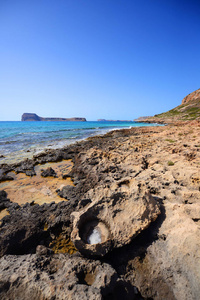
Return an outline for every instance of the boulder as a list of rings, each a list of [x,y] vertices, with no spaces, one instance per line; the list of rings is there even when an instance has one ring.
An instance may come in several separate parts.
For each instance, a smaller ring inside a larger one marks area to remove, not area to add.
[[[87,205],[81,210],[72,213],[73,221],[73,230],[71,234],[71,238],[78,250],[85,255],[94,256],[103,256],[107,253],[114,247],[121,247],[131,242],[131,240],[150,225],[157,218],[160,213],[159,205],[156,200],[152,197],[150,193],[128,193],[114,193],[109,197],[101,198],[93,201],[88,205]]]
[[[57,175],[55,171],[50,167],[44,170],[42,168],[41,172],[41,176],[44,177],[57,177]]]

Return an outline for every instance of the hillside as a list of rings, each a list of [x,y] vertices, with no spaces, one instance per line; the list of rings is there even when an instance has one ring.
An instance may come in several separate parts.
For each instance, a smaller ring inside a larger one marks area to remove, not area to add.
[[[186,96],[182,101],[181,105],[178,106],[164,113],[158,114],[152,117],[144,118],[146,119],[142,121],[149,122],[166,123],[170,123],[176,121],[177,121],[200,120],[200,89],[199,89],[195,91]]]

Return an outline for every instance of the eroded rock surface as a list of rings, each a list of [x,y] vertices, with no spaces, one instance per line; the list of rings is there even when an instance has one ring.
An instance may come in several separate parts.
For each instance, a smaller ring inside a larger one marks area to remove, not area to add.
[[[142,296],[131,294],[140,299],[169,300],[173,299],[182,300],[197,300],[200,293],[200,143],[200,125],[198,121],[185,123],[177,123],[172,126],[141,128],[136,128],[111,132],[106,135],[92,138],[57,151],[50,150],[36,156],[31,160],[13,165],[1,165],[1,174],[8,174],[12,171],[18,172],[37,171],[37,166],[42,163],[61,161],[65,159],[71,159],[74,165],[71,171],[65,173],[73,179],[74,187],[67,184],[66,179],[61,179],[65,182],[64,187],[56,188],[57,194],[65,200],[59,203],[36,205],[30,203],[22,206],[9,200],[5,193],[1,193],[1,204],[3,210],[8,210],[9,214],[1,220],[0,231],[1,258],[0,263],[3,267],[0,272],[1,278],[5,278],[0,293],[4,297],[10,297],[15,284],[21,292],[27,289],[23,282],[28,278],[28,271],[32,272],[33,262],[38,256],[50,260],[62,261],[57,270],[54,282],[54,275],[45,275],[45,262],[42,268],[37,269],[34,286],[36,292],[40,290],[37,278],[41,275],[42,281],[47,287],[52,286],[51,295],[47,293],[44,299],[52,299],[57,291],[56,300],[64,291],[76,299],[80,299],[80,288],[82,298],[93,299],[92,294],[103,299],[116,299],[118,293],[109,292],[105,295],[97,288],[81,287],[76,279],[72,295],[65,282],[62,291],[60,283],[63,276],[62,267],[70,261],[70,269],[74,271],[76,264],[82,265],[75,251],[72,239],[85,256],[89,256],[98,251],[104,254],[101,258],[101,264],[106,263],[113,270],[117,271],[116,283],[119,279],[127,283],[127,288],[137,287]],[[13,286],[10,281],[13,274],[13,261],[15,260],[17,277],[18,273],[18,262],[22,267],[23,257],[25,262],[23,271],[25,275],[23,279],[19,278]],[[83,250],[76,244],[77,238],[84,242]],[[95,230],[95,238],[91,230],[92,225]],[[92,263],[96,264],[96,258],[93,256]],[[72,254],[71,258],[61,252]],[[97,241],[96,245],[88,243],[92,241]],[[48,177],[49,181],[57,179]],[[88,234],[93,236],[88,240]],[[119,299],[129,299],[124,296]],[[84,251],[88,247],[94,247]]]
[[[139,299],[137,296],[137,290],[125,281],[119,278],[115,270],[110,265],[96,261],[88,260],[77,256],[71,257],[62,254],[53,256],[43,255],[40,253],[32,255],[16,256],[12,255],[3,257],[0,261],[0,267],[1,271],[0,276],[0,285],[1,299],[5,300],[22,299],[26,300],[55,299],[69,299],[76,300],[81,299],[86,300],[91,299],[95,300],[99,299]]]
[[[90,255],[103,256],[114,247],[121,247],[127,244],[142,231],[148,227],[152,221],[155,221],[160,212],[158,204],[149,193],[143,195],[139,193],[129,192],[125,192],[111,193],[112,189],[106,189],[103,191],[106,196],[101,199],[102,191],[100,188],[88,194],[92,198],[92,202],[80,211],[72,213],[74,219],[71,237],[75,245],[83,254]],[[96,233],[99,237],[98,243],[90,241],[90,235]]]

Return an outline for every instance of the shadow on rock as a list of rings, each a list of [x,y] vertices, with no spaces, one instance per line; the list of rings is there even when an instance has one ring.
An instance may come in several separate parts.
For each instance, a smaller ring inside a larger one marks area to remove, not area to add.
[[[135,259],[133,258],[138,257],[141,262],[144,258],[146,254],[148,247],[154,242],[158,239],[158,235],[159,229],[166,217],[165,210],[164,206],[161,203],[160,207],[161,213],[156,220],[157,221],[152,222],[148,228],[143,231],[134,239],[133,239],[131,243],[123,247],[114,249],[114,250],[107,254],[102,260],[110,264],[117,270],[118,274],[123,275],[126,273],[126,267],[129,261]],[[159,198],[154,197],[154,199],[158,200]]]

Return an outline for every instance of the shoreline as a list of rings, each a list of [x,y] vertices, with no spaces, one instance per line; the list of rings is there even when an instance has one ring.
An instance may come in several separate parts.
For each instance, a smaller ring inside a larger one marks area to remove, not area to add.
[[[4,213],[10,213],[1,220],[0,253],[0,265],[3,270],[0,275],[2,282],[8,282],[15,263],[15,275],[20,286],[24,282],[20,275],[22,265],[30,284],[48,298],[46,292],[34,278],[32,267],[38,259],[49,266],[61,264],[69,279],[62,285],[65,296],[74,295],[78,297],[87,289],[89,297],[102,297],[102,282],[97,288],[95,279],[107,275],[115,278],[112,284],[109,278],[104,293],[108,296],[114,293],[113,286],[121,292],[126,299],[134,295],[143,299],[151,298],[155,300],[166,299],[184,300],[197,298],[199,294],[200,272],[199,251],[200,226],[200,121],[193,121],[162,126],[136,127],[111,131],[104,135],[91,137],[59,150],[48,150],[20,163],[0,166],[5,174],[10,175],[13,171],[27,178],[27,182],[35,178],[34,173],[39,165],[47,171],[51,164],[53,169],[61,163],[70,160],[73,164],[66,176],[72,179],[73,185],[68,184],[62,179],[65,184],[62,188],[54,187],[62,202],[39,205],[28,203],[21,206],[8,200],[9,194],[0,195],[1,203],[4,203]],[[45,271],[38,264],[37,271],[40,276],[42,285],[55,288],[49,295],[54,296],[62,275],[59,269],[47,278]],[[101,231],[101,244],[88,244],[87,235],[92,226]],[[79,267],[72,277],[71,268],[76,268],[79,263]],[[55,178],[48,176],[48,182],[52,184]],[[25,233],[24,238],[18,234],[23,229]],[[28,294],[30,289],[27,285],[24,293]],[[67,285],[72,281],[74,282],[70,290]],[[67,267],[67,262],[72,265]],[[45,167],[45,163],[51,163]],[[48,175],[52,174],[49,169]],[[16,253],[18,257],[14,260]]]
[[[27,159],[32,159],[34,155],[37,155],[42,153],[46,151],[57,150],[63,149],[73,144],[75,144],[86,140],[91,137],[100,136],[102,136],[106,134],[111,131],[119,130],[124,129],[131,129],[129,127],[115,128],[116,129],[110,128],[104,128],[102,127],[96,128],[97,130],[102,131],[104,132],[101,133],[99,132],[98,134],[94,133],[89,133],[91,134],[87,137],[71,139],[63,138],[62,140],[58,141],[50,141],[46,144],[51,144],[42,146],[41,144],[36,145],[32,145],[25,150],[25,149],[12,152],[8,154],[2,153],[1,152],[0,161],[0,167],[2,163],[3,164],[10,164],[19,163]],[[153,123],[152,122],[152,126],[160,126],[159,124]],[[143,125],[139,126],[135,126],[137,127],[146,127]],[[142,122],[140,123],[144,123],[146,122]],[[134,126],[130,127],[134,128]],[[63,143],[65,143],[64,147]]]

